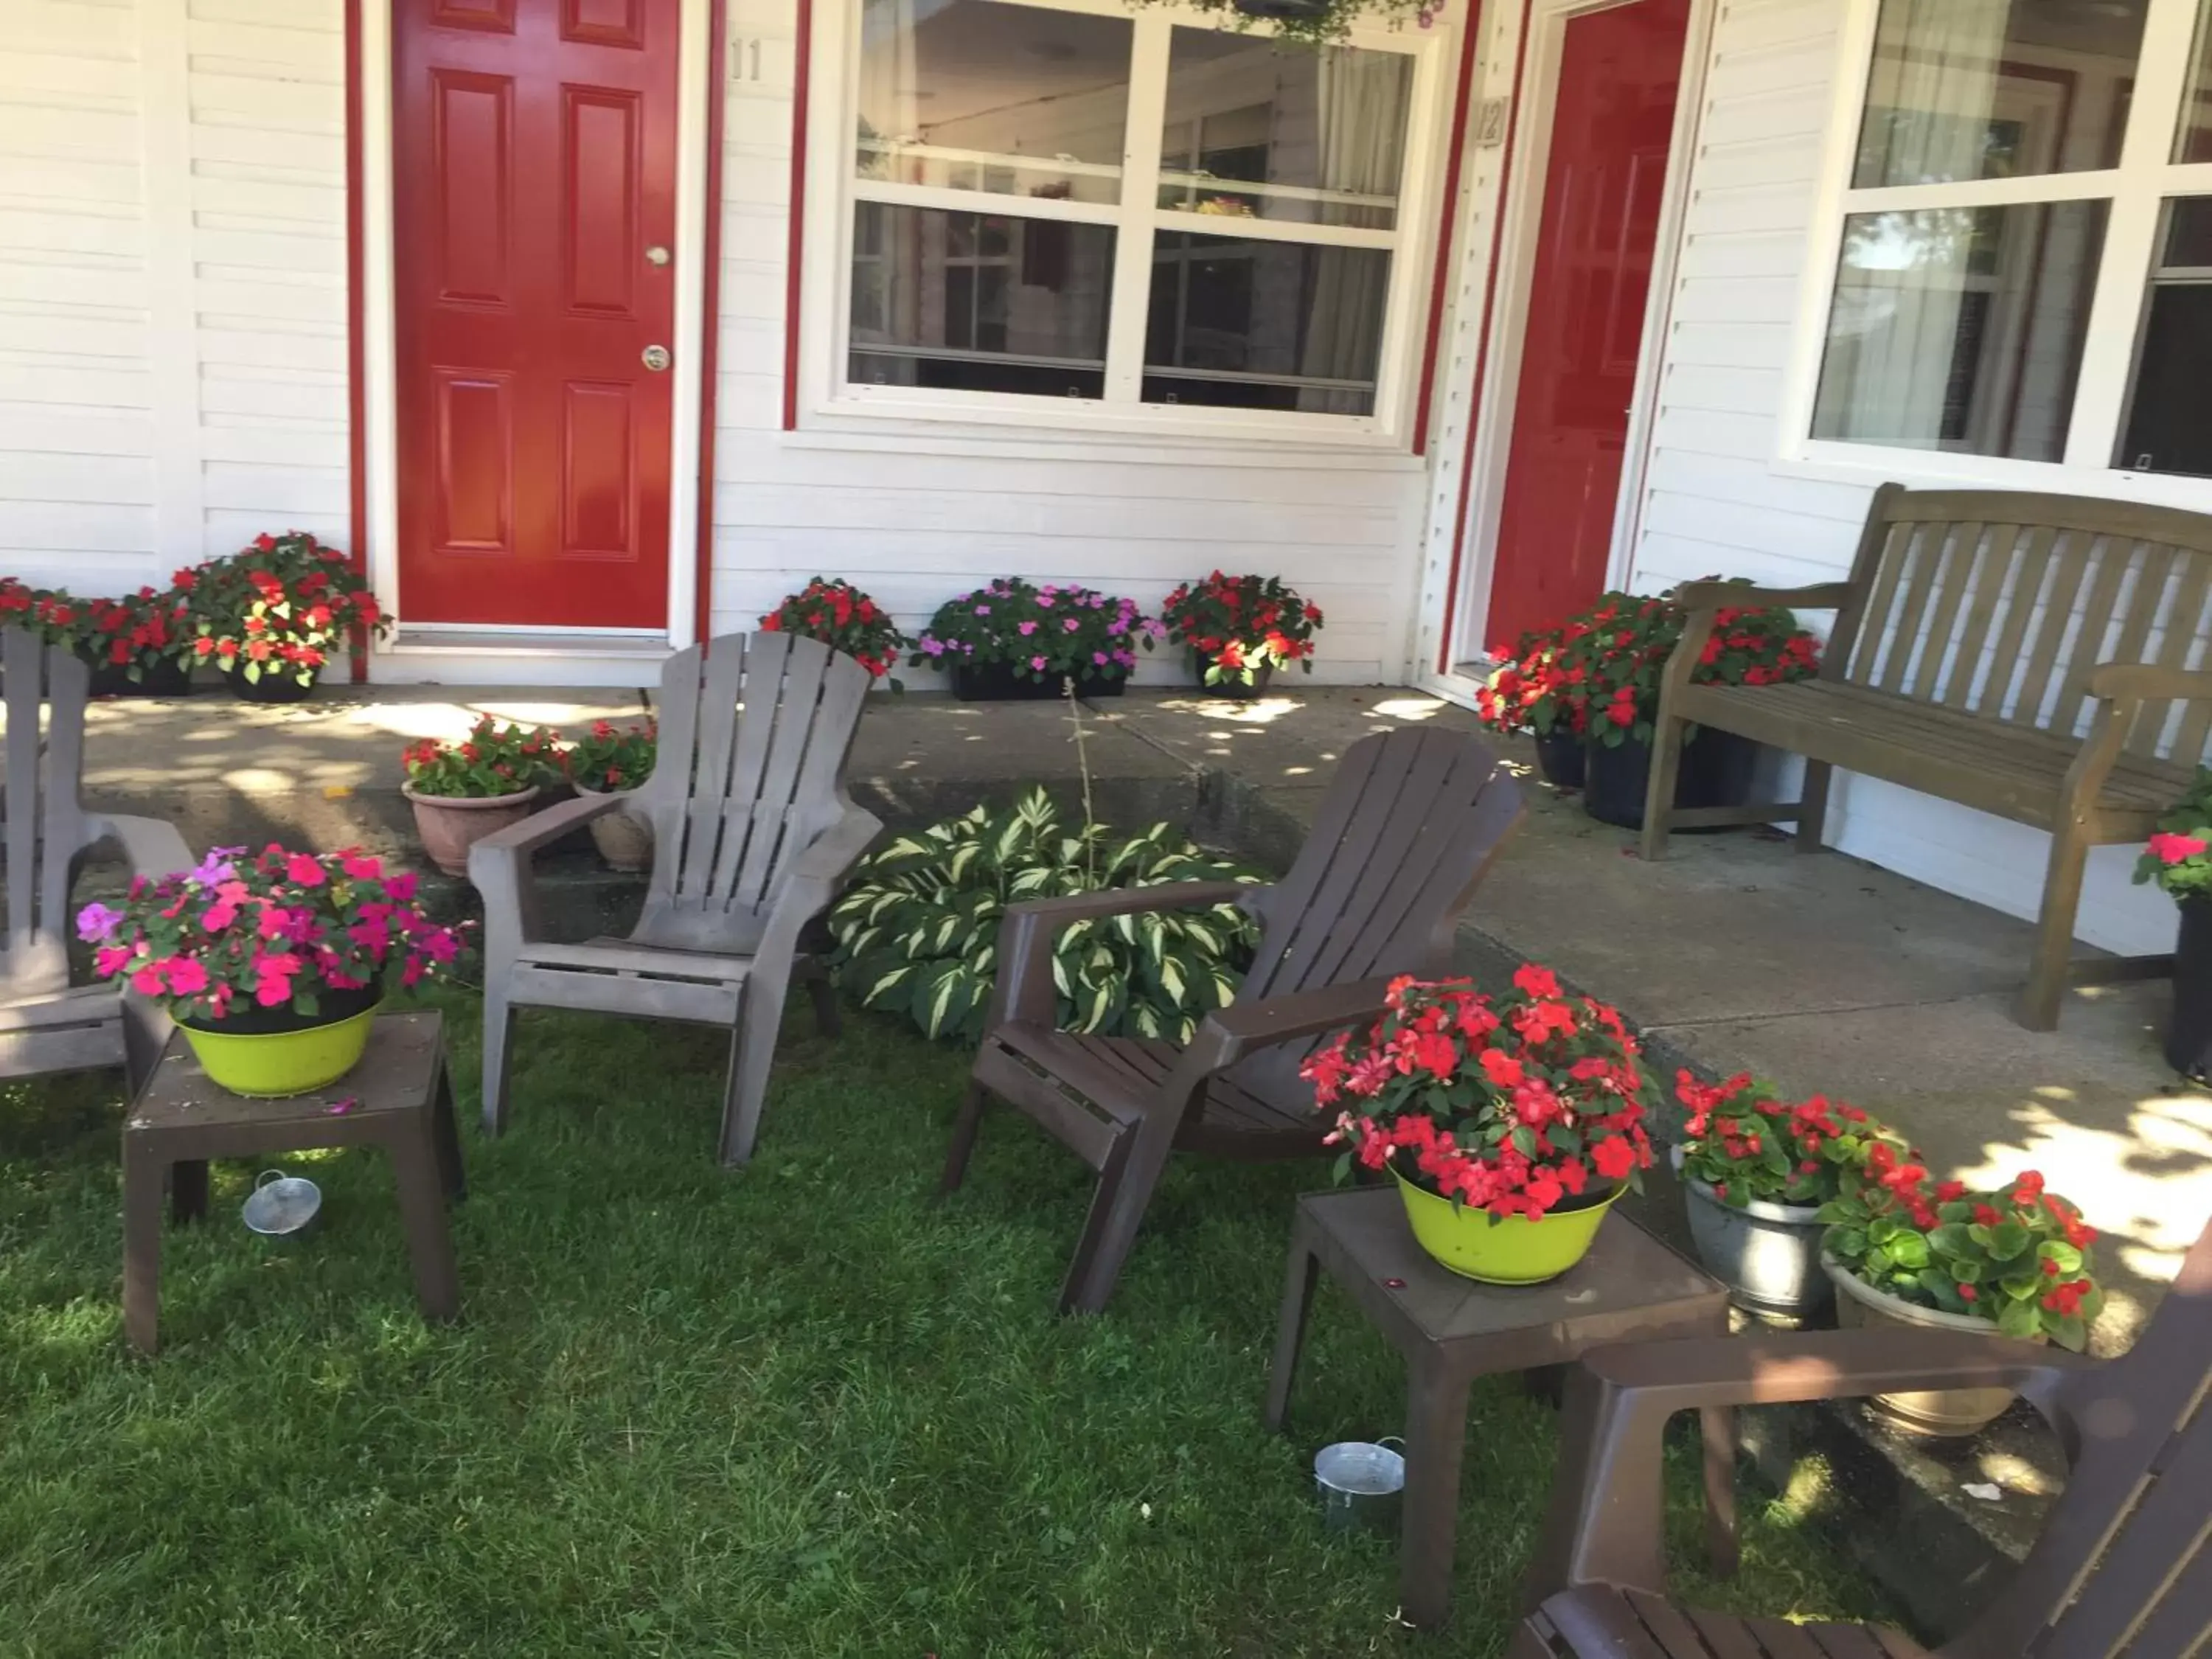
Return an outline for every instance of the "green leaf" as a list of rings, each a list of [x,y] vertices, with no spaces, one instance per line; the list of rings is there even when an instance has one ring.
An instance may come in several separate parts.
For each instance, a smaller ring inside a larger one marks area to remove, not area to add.
[[[2000,1261],[2008,1261],[2027,1251],[2033,1242],[2033,1237],[2027,1227],[2016,1220],[2008,1219],[1989,1230],[1990,1235],[1987,1246],[1992,1256]]]
[[[2062,1276],[2077,1274],[2082,1267],[2083,1258],[2081,1250],[2063,1240],[2052,1239],[2045,1242],[2038,1250],[2039,1260],[2054,1262]]]
[[[1937,1227],[1928,1235],[1928,1243],[1939,1253],[1949,1258],[1966,1255],[1974,1245],[1969,1228],[1954,1224],[1946,1224]]]
[[[2032,1338],[2041,1329],[2041,1309],[2037,1302],[2026,1300],[2008,1300],[1998,1311],[1996,1322],[2000,1332],[2006,1336],[2021,1339]]]
[[[1917,1271],[1929,1265],[1930,1256],[1927,1238],[1916,1231],[1903,1230],[1887,1242],[1887,1249],[1893,1261],[1900,1267]]]
[[[1171,955],[1159,960],[1158,975],[1162,988],[1178,1008],[1183,1006],[1188,993],[1188,986],[1182,964]]]
[[[960,963],[945,963],[923,969],[915,983],[914,1013],[925,1035],[934,1039],[960,1027],[975,999],[974,978]]]
[[[2086,1346],[2088,1332],[2088,1322],[2080,1314],[2061,1315],[2047,1310],[2041,1310],[2041,1328],[2051,1340],[2072,1351],[2079,1352]]]
[[[866,984],[861,994],[862,1006],[871,1007],[888,1006],[910,994],[908,989],[918,970],[915,964],[907,962],[878,975]]]

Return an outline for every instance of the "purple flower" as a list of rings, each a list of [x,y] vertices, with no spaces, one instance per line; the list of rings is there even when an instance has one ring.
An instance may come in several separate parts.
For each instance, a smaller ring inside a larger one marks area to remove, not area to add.
[[[1041,591],[1039,604],[1042,608],[1051,608],[1054,602],[1054,590],[1048,586]]]
[[[191,879],[208,885],[236,878],[236,869],[231,860],[246,853],[243,847],[211,848],[199,865],[191,873]]]
[[[1165,632],[1164,625],[1157,619],[1146,620],[1144,625],[1145,631],[1156,639],[1162,637]]]
[[[81,940],[90,942],[106,938],[125,919],[121,914],[97,902],[85,905],[77,916],[78,935]]]
[[[1117,617],[1107,623],[1107,632],[1111,635],[1119,635],[1127,632],[1127,623],[1125,619]]]
[[[924,636],[920,642],[920,647],[927,654],[933,658],[942,655],[946,648],[944,642],[932,636]]]
[[[961,646],[963,653],[969,656],[973,655],[975,652],[974,643],[963,641]]]
[[[1079,619],[1073,617],[1065,618],[1063,625],[1065,631],[1071,632],[1076,631],[1080,626]]]
[[[1048,664],[1048,659],[1041,654],[1030,659],[1032,668],[1040,671],[1045,669]]]
[[[1021,622],[1018,626],[1018,632],[1024,636],[1032,634],[1036,630],[1039,624],[1033,620]]]
[[[1095,665],[1101,666],[1106,665],[1109,660],[1109,655],[1103,652],[1094,652],[1092,659]]]
[[[988,615],[991,611],[991,607],[987,605],[980,605],[975,607],[975,614],[979,616]]]

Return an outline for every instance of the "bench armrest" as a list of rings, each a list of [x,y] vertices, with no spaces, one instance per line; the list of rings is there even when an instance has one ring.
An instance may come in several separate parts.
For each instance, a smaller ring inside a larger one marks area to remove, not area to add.
[[[1225,1069],[1254,1051],[1369,1024],[1388,1011],[1390,978],[1379,977],[1231,1004],[1206,1015],[1187,1051],[1192,1063],[1210,1073]]]
[[[1691,612],[1735,606],[1780,606],[1793,609],[1838,611],[1850,603],[1857,589],[1850,581],[1838,581],[1785,589],[1753,586],[1742,583],[1707,580],[1683,583],[1674,591],[1677,601]]]
[[[2127,663],[2107,663],[2093,669],[2086,684],[2089,696],[2100,701],[2212,700],[2212,672]]]

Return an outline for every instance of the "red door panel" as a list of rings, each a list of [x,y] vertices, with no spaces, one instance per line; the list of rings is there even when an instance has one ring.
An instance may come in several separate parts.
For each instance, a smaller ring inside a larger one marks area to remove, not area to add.
[[[1508,646],[1521,631],[1552,624],[1592,601],[1604,586],[1665,181],[1691,0],[1632,0],[1630,3],[1571,18],[1566,24],[1516,398],[1486,640]]]
[[[649,263],[647,249],[674,244],[678,0],[395,0],[395,259],[399,432],[400,612],[404,622],[653,628],[667,623],[671,378],[644,367],[645,349],[672,341],[675,264]]]

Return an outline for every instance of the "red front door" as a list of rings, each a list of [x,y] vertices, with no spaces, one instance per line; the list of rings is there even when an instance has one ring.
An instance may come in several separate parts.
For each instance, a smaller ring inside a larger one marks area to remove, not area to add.
[[[401,621],[655,629],[667,624],[672,376],[646,365],[647,349],[669,347],[673,321],[678,0],[393,0],[395,249]]]
[[[1521,631],[1552,624],[1594,599],[1605,583],[1668,157],[1691,0],[1630,0],[1630,3],[1570,17],[1565,30],[1511,432],[1485,644],[1509,646]]]

